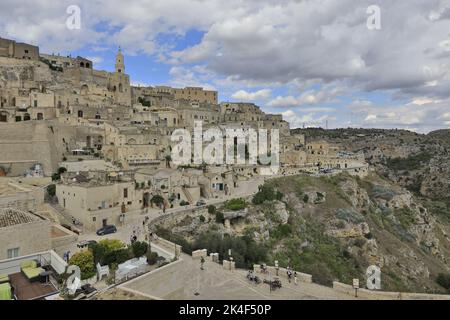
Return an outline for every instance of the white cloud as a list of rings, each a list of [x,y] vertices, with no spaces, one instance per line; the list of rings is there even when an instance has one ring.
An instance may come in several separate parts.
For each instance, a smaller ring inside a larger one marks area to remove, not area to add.
[[[450,118],[450,98],[443,101],[437,101],[422,99],[421,100],[402,105],[396,105],[378,106],[366,101],[355,101],[347,107],[354,114],[359,115],[362,120],[359,124],[353,124],[364,127],[397,128],[406,128],[421,132],[427,132],[441,128],[450,128],[447,122]]]
[[[336,120],[336,117],[327,115],[323,115],[319,117],[314,117],[314,113],[310,113],[301,115],[290,109],[281,113],[284,119],[290,123],[291,128],[310,127],[325,127],[327,120]]]
[[[232,98],[238,100],[238,101],[247,102],[265,100],[269,98],[271,94],[271,90],[269,89],[262,89],[255,92],[248,92],[244,90],[240,90],[236,92],[232,95]]]
[[[342,88],[338,87],[329,86],[325,86],[318,90],[310,90],[305,92],[297,97],[291,95],[287,96],[278,96],[274,99],[268,102],[267,106],[272,107],[279,108],[288,108],[297,107],[305,105],[316,105],[321,103],[325,103],[336,102],[337,97],[343,94]]]
[[[87,56],[89,57],[85,57],[90,60],[95,64],[93,65],[97,64],[101,64],[102,63],[104,59],[102,57],[98,56]]]
[[[338,119],[342,117],[333,105],[343,96],[350,97],[352,93],[393,95],[392,103],[387,107],[376,106],[370,99],[355,101],[345,110],[359,115],[361,125],[385,126],[413,126],[423,131],[448,126],[448,119],[442,116],[448,112],[450,79],[450,8],[448,0],[406,1],[378,0],[377,4],[382,8],[382,30],[369,32],[366,25],[368,1],[346,0],[299,1],[295,0],[207,0],[131,0],[127,1],[83,0],[76,1],[82,10],[82,30],[68,30],[65,24],[67,6],[72,5],[72,0],[55,1],[51,0],[1,0],[0,5],[0,28],[2,36],[40,45],[42,52],[65,54],[88,47],[96,57],[120,44],[128,55],[144,54],[170,66],[171,86],[199,85],[219,89],[222,95],[239,97],[244,101],[270,99],[271,93],[280,88],[289,88],[266,103],[268,107],[289,109],[294,121],[318,121],[314,114],[334,112]],[[196,43],[185,48],[177,43],[190,29],[205,33]],[[395,101],[412,101],[406,105]]]

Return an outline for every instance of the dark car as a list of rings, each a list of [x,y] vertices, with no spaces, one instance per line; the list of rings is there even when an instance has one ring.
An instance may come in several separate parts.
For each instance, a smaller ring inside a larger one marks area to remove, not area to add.
[[[115,233],[117,232],[117,228],[113,225],[107,225],[97,230],[96,234],[100,236],[110,234]]]
[[[196,206],[201,207],[199,206],[204,206],[206,205],[206,201],[202,199],[201,199],[197,201]]]

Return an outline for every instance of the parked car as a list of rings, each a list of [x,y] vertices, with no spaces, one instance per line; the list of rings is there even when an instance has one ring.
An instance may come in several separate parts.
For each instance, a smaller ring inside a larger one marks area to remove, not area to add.
[[[80,242],[77,245],[78,248],[82,248],[89,247],[89,245],[94,244],[95,244],[98,242],[94,240],[84,240]]]
[[[96,234],[100,236],[110,234],[115,233],[117,232],[117,228],[113,225],[107,225],[97,230]]]
[[[198,207],[206,205],[206,201],[202,199],[201,199],[197,201],[196,206],[198,206]]]

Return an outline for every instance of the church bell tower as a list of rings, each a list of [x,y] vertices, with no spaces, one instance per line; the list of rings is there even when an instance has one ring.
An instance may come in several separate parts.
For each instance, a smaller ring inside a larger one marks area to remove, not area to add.
[[[118,73],[125,73],[124,57],[121,51],[121,50],[120,46],[117,54],[116,57],[115,71]]]

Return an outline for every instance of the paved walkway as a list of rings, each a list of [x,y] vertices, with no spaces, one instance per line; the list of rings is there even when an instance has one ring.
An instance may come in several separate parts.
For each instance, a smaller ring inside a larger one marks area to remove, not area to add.
[[[243,300],[288,299],[292,300],[335,299],[352,299],[352,297],[345,294],[338,293],[327,287],[308,283],[290,284],[285,280],[281,279],[283,288],[270,292],[269,285],[262,283],[257,285],[248,281],[246,277],[247,271],[241,269],[232,271],[224,270],[221,264],[207,261],[204,266],[204,270],[200,270],[200,260],[194,260],[188,255],[182,254],[181,259],[175,262],[123,284],[118,288],[154,299],[170,299],[217,300]],[[260,279],[264,279],[263,274]]]

